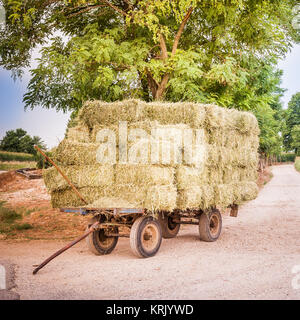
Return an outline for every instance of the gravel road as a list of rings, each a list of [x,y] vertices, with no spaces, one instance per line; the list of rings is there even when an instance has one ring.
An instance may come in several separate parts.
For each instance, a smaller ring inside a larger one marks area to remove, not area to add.
[[[273,178],[260,193],[258,198],[241,207],[238,218],[223,216],[223,231],[218,241],[214,243],[206,243],[198,240],[198,228],[194,226],[184,226],[176,238],[163,240],[160,250],[155,257],[147,259],[138,259],[131,252],[128,239],[121,238],[115,250],[108,256],[96,256],[88,251],[84,242],[77,245],[50,263],[36,275],[32,275],[33,265],[39,263],[66,243],[61,241],[29,241],[25,242],[7,241],[0,241],[0,257],[16,265],[16,290],[21,299],[300,299],[300,176],[291,164],[273,167]]]

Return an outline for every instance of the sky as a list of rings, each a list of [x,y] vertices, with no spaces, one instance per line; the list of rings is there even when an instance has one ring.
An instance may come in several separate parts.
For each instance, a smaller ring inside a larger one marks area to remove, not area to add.
[[[33,110],[24,110],[23,96],[26,91],[27,85],[31,74],[27,71],[22,79],[14,81],[11,77],[10,72],[0,68],[0,141],[8,130],[14,130],[18,128],[22,128],[28,132],[32,136],[40,136],[49,149],[57,145],[64,137],[65,132],[70,113],[56,112],[56,110],[48,110],[38,107]],[[283,98],[284,107],[286,108],[292,95],[300,91],[300,45],[295,45],[291,52],[287,55],[285,59],[279,62],[278,67],[283,70],[282,87],[287,89]]]

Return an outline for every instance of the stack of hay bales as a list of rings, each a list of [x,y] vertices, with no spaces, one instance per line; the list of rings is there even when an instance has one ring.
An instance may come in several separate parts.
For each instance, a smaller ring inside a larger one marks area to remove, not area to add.
[[[128,100],[123,102],[108,103],[97,101],[87,102],[79,113],[76,128],[69,129],[67,138],[60,143],[55,152],[54,159],[91,206],[105,208],[112,207],[145,208],[152,211],[161,210],[165,211],[195,209],[206,209],[213,206],[227,207],[231,204],[239,204],[257,197],[256,175],[258,159],[258,137],[259,131],[256,118],[250,113],[208,105],[193,103],[166,103],[160,102],[148,103],[137,100]],[[44,171],[44,181],[51,195],[53,207],[84,206],[82,202],[53,167]],[[104,135],[109,130],[114,133],[115,139],[111,141],[112,149],[106,150],[105,145],[109,138]],[[159,132],[167,133],[158,143]],[[163,148],[171,141],[171,150]],[[110,157],[105,157],[111,151]],[[171,136],[175,132],[177,136]]]

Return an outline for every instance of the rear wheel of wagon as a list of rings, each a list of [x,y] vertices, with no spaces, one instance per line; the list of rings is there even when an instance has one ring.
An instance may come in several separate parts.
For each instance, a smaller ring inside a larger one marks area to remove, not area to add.
[[[139,257],[145,258],[154,256],[158,251],[160,247],[162,239],[162,233],[160,223],[152,217],[143,216],[136,219],[131,228],[130,235],[130,245],[134,253]]]
[[[174,217],[171,216],[166,214],[160,213],[159,212],[158,219],[159,223],[160,221],[162,232],[162,237],[165,238],[172,238],[176,237],[180,229],[180,224],[174,222]]]
[[[87,244],[91,252],[92,252],[96,255],[104,255],[109,254],[113,251],[116,246],[118,241],[118,237],[112,236],[107,236],[106,233],[105,229],[98,229],[100,230],[96,230],[90,234],[89,235],[86,239]],[[112,227],[110,231],[112,232],[110,233],[118,233],[118,228],[116,227]],[[88,226],[87,229],[94,223],[97,221],[94,218]]]
[[[206,213],[202,213],[199,220],[199,228],[200,240],[206,241],[207,242],[211,242],[216,241],[219,237],[221,232],[222,226],[222,218],[219,210],[217,209],[212,209],[210,212]]]

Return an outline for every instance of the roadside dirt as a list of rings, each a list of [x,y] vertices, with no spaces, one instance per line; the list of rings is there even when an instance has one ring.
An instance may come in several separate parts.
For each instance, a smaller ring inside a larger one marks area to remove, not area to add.
[[[46,188],[42,179],[33,180],[29,180],[19,175],[12,171],[0,175],[0,201],[6,201],[5,205],[23,214],[22,223],[29,223],[34,228],[27,230],[22,230],[11,233],[7,235],[0,235],[0,239],[14,239],[18,240],[39,239],[70,239],[79,235],[84,231],[87,221],[87,219],[79,215],[69,214],[63,214],[57,209],[52,209],[50,201],[50,196],[47,192]]]
[[[16,290],[22,299],[300,299],[300,289],[296,289],[297,281],[296,274],[292,273],[293,267],[300,264],[300,175],[292,165],[273,166],[272,172],[274,177],[261,191],[257,199],[248,203],[241,208],[237,219],[223,215],[223,230],[218,241],[213,243],[199,241],[197,226],[184,226],[177,237],[173,239],[163,240],[160,250],[155,257],[147,259],[137,259],[131,251],[128,239],[120,239],[116,249],[108,256],[96,256],[89,252],[84,242],[75,246],[50,263],[36,275],[32,275],[33,265],[40,263],[58,249],[66,244],[66,241],[39,240],[31,241],[0,240],[0,257],[16,265]],[[27,201],[31,201],[29,192]]]

